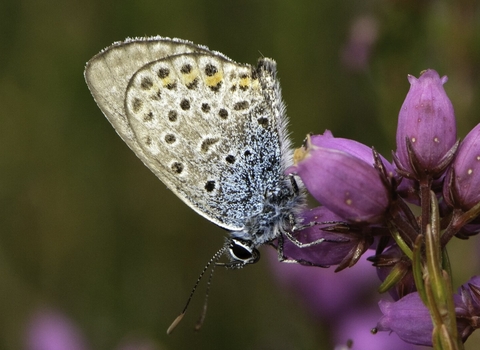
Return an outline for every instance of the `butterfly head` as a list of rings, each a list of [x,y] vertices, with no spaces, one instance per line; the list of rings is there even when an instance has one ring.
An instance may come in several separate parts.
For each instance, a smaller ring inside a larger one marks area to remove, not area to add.
[[[243,240],[236,238],[232,238],[227,241],[225,248],[226,254],[231,261],[227,263],[217,263],[217,265],[225,266],[231,269],[238,269],[250,264],[256,263],[260,258],[260,253],[255,247],[252,241],[247,240]]]

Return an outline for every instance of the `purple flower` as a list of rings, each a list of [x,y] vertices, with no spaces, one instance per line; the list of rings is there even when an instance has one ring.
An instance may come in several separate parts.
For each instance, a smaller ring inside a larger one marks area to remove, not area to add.
[[[376,326],[379,331],[389,331],[394,332],[402,339],[406,342],[413,344],[432,346],[432,339],[433,325],[429,311],[423,303],[418,293],[414,292],[405,296],[396,302],[380,301],[379,305],[383,315]],[[480,317],[480,276],[474,276],[465,284],[460,287],[457,294],[454,294],[454,300],[458,331],[464,343],[476,328],[480,327],[478,320]]]
[[[377,19],[369,15],[364,15],[355,18],[351,25],[348,40],[344,46],[341,53],[341,59],[346,68],[355,71],[362,71],[367,70],[373,47],[378,38],[378,23]]]
[[[455,158],[447,174],[444,184],[443,191],[444,197],[448,204],[454,207],[467,211],[480,201],[480,124],[470,131],[460,145]]]
[[[429,311],[423,303],[418,293],[416,292],[407,295],[396,302],[392,302],[383,300],[379,302],[379,306],[384,316],[378,321],[377,328],[380,331],[393,331],[402,339],[406,342],[413,344],[432,346],[432,340],[433,325]]]
[[[464,343],[474,330],[480,328],[479,318],[480,320],[480,276],[474,276],[465,284],[458,289],[458,294],[454,295],[454,299],[456,307],[455,310],[457,317],[457,326],[461,337]]]
[[[84,350],[88,349],[86,342],[81,332],[71,320],[61,313],[50,309],[40,309],[32,316],[27,328],[26,344],[25,348],[29,350],[62,350],[66,349],[73,350]]]
[[[350,140],[330,138],[331,134],[327,131],[324,136],[312,136],[307,142],[306,148],[298,149],[295,154],[296,165],[291,167],[286,171],[298,174],[309,191],[317,200],[331,211],[345,220],[355,223],[376,223],[381,222],[390,202],[390,191],[377,169],[373,167],[373,162],[364,160],[365,146]],[[345,146],[341,151],[338,145],[333,148],[324,147],[335,143],[339,143]],[[356,155],[362,153],[362,158]]]
[[[411,85],[408,93],[399,113],[396,141],[397,143],[396,162],[399,169],[416,177],[422,174],[429,174],[437,178],[445,169],[445,158],[451,148],[456,144],[456,122],[453,107],[442,85],[448,80],[446,76],[440,77],[435,70],[428,69],[422,73],[418,79],[409,74],[408,79]],[[409,151],[407,144],[407,139],[412,147],[413,155]]]

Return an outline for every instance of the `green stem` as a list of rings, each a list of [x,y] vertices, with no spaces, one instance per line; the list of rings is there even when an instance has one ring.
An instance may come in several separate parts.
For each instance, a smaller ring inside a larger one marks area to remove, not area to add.
[[[452,350],[461,349],[463,345],[458,337],[453,299],[453,291],[451,284],[450,275],[441,267],[449,261],[443,262],[442,250],[440,243],[440,220],[438,204],[435,194],[430,192],[429,204],[430,210],[430,220],[425,229],[425,243],[426,265],[425,287],[428,301],[427,306],[429,308],[434,326],[434,331],[432,337],[435,349],[445,349]]]

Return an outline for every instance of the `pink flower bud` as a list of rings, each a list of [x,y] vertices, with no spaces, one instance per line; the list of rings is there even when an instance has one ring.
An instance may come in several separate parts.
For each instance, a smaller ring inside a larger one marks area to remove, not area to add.
[[[422,73],[418,79],[411,75],[407,76],[411,86],[399,113],[398,124],[396,137],[397,149],[396,154],[400,169],[412,174],[420,173],[432,175],[437,178],[444,170],[438,168],[445,157],[456,141],[456,122],[453,107],[442,85],[448,80],[446,76],[440,77],[435,70],[428,69]],[[408,139],[416,156],[416,160],[409,154],[407,146]]]

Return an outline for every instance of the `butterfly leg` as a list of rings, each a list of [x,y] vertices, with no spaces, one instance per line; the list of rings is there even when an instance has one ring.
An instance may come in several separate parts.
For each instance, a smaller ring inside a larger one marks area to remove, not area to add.
[[[288,232],[289,231],[285,231],[284,233],[287,238],[298,247],[301,248],[305,248],[313,246],[321,243],[325,241],[325,238],[321,238],[314,241],[313,242],[305,243],[300,242],[300,241],[291,234],[295,232],[300,231],[306,228],[312,227],[317,224],[319,223],[315,222],[312,222],[306,225],[298,226],[295,225],[295,219],[293,215],[290,216],[290,221],[292,229],[292,233]]]
[[[288,258],[284,253],[284,236],[280,235],[277,240],[277,245],[271,244],[277,251],[278,255],[278,259],[280,262],[294,264],[298,264],[306,266],[313,266],[326,268],[330,267],[328,265],[324,265],[316,264],[307,260],[301,259],[296,259]]]
[[[322,243],[326,239],[321,238],[309,243],[304,243],[298,240],[293,234],[306,228],[312,227],[319,222],[314,221],[304,225],[297,225],[295,217],[292,212],[288,217],[289,225],[292,229],[283,231],[279,236],[277,240],[277,244],[276,248],[278,253],[279,260],[283,262],[290,263],[299,263],[303,265],[318,266],[321,265],[316,265],[307,261],[291,259],[286,257],[284,254],[284,243],[285,237],[299,248],[305,248],[313,246]],[[300,189],[296,180],[294,176],[290,174],[289,178],[291,183],[292,194],[296,197],[300,194]]]

